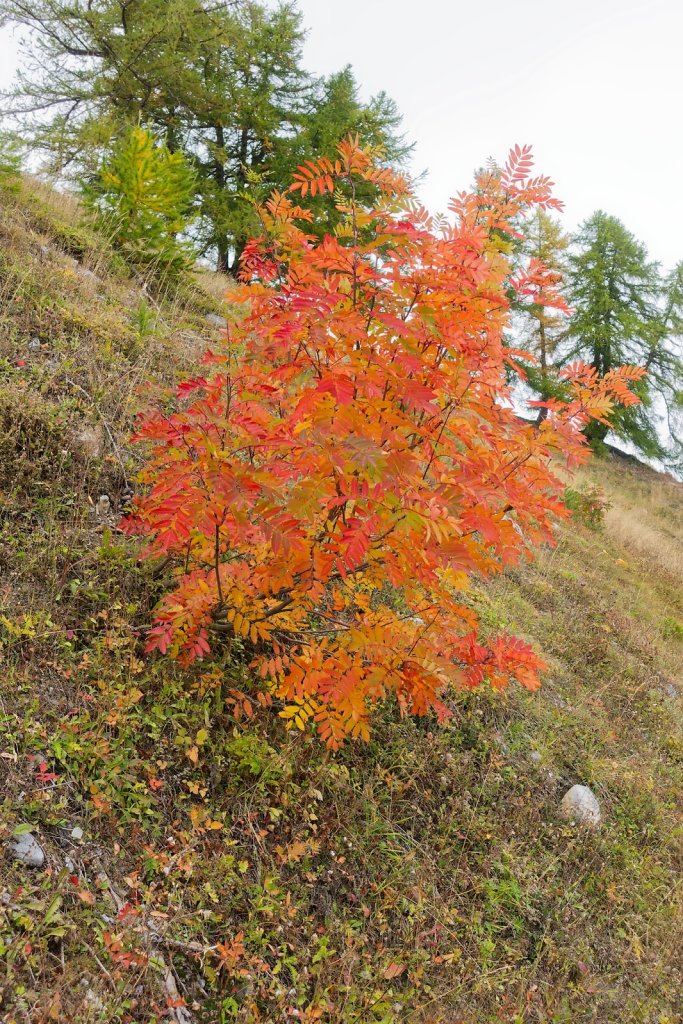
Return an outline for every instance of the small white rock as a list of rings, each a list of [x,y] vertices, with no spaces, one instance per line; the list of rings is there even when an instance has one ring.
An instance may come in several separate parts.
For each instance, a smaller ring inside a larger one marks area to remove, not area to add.
[[[17,860],[29,867],[41,868],[45,860],[45,855],[43,850],[32,834],[27,832],[17,836],[13,837],[10,843],[10,851]]]
[[[83,829],[79,826],[77,826],[72,829],[71,834],[71,838],[77,841],[82,841],[84,834]]]
[[[98,275],[88,268],[86,268],[79,264],[77,264],[76,273],[82,278],[97,284],[101,283],[101,279]]]
[[[595,795],[589,787],[581,785],[573,785],[565,794],[560,804],[560,811],[563,817],[578,823],[593,826],[599,825],[602,819],[602,815],[599,803]]]
[[[84,997],[85,1003],[96,1012],[99,1013],[106,1009],[105,1005],[98,995],[89,988]]]
[[[224,317],[214,313],[210,313],[206,315],[206,321],[213,326],[224,330],[227,326],[227,321]]]
[[[95,507],[96,516],[101,519],[106,517],[111,512],[111,502],[110,497],[106,494],[99,495],[99,497]]]

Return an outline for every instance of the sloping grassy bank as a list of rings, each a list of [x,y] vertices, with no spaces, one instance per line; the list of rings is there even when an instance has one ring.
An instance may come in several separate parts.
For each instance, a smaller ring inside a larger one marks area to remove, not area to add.
[[[4,1022],[269,1022],[487,1024],[498,1021],[672,1024],[683,1019],[682,813],[683,486],[618,456],[593,462],[571,486],[577,515],[560,533],[557,548],[472,593],[487,630],[509,629],[533,641],[551,666],[542,691],[457,695],[450,725],[400,720],[393,706],[383,708],[370,743],[330,756],[310,737],[286,732],[273,712],[260,709],[239,652],[190,673],[142,654],[141,633],[165,581],[138,566],[133,546],[115,530],[136,465],[126,443],[135,409],[194,364],[214,332],[205,315],[220,307],[198,283],[173,296],[151,297],[65,200],[29,182],[0,212],[0,947],[0,1014]],[[598,831],[579,830],[557,814],[562,793],[575,782],[592,786],[605,816]],[[25,867],[8,854],[14,831],[28,825],[46,856],[41,868]],[[610,507],[604,512],[591,490],[598,486]]]

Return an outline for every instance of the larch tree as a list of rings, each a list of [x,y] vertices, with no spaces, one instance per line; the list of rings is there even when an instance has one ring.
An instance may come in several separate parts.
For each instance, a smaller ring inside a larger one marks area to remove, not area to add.
[[[198,250],[216,255],[219,269],[236,274],[242,249],[259,224],[253,206],[273,188],[283,188],[299,163],[338,143],[351,130],[396,161],[402,148],[395,105],[383,93],[363,105],[349,68],[325,81],[309,75],[302,65],[303,26],[295,3],[217,2],[195,0],[0,0],[0,17],[24,30],[24,64],[5,106],[18,118],[32,146],[48,154],[54,169],[87,178],[97,174],[103,155],[133,123],[149,130],[172,151],[181,150],[196,170],[200,217],[194,226]]]
[[[184,236],[192,219],[196,177],[181,151],[170,152],[165,145],[156,143],[150,132],[135,125],[120,139],[120,143],[103,166],[88,192],[88,201],[97,214],[99,224],[132,264],[142,269],[152,269],[163,275],[174,275],[187,268],[192,255]]]
[[[646,456],[661,459],[670,457],[666,442],[658,428],[657,395],[668,405],[681,387],[681,361],[675,337],[675,324],[681,308],[680,275],[674,275],[668,283],[662,277],[658,264],[649,259],[646,248],[614,217],[598,211],[583,224],[573,240],[573,252],[569,259],[568,296],[574,311],[569,323],[568,342],[564,352],[565,362],[579,357],[589,362],[601,377],[621,366],[634,363],[645,366],[647,374],[637,386],[641,404],[618,410],[610,427],[617,435],[631,443]],[[595,443],[603,442],[609,429],[606,423],[594,422],[587,426],[588,437]]]
[[[537,209],[524,227],[525,239],[521,248],[524,259],[540,263],[547,271],[545,284],[529,290],[527,294],[520,297],[516,309],[519,344],[534,357],[535,362],[526,368],[527,384],[538,398],[544,402],[560,393],[562,388],[558,378],[559,349],[568,329],[567,311],[544,303],[544,292],[550,284],[556,287],[564,284],[568,265],[569,236],[563,231],[560,220],[542,209]],[[548,410],[541,408],[539,414],[542,419]]]

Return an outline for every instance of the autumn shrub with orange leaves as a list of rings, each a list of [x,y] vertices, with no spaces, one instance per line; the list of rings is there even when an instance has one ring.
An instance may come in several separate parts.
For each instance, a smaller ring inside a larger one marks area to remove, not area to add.
[[[575,465],[587,456],[581,431],[590,418],[607,419],[614,402],[635,402],[628,386],[642,371],[628,366],[598,379],[592,368],[576,363],[564,372],[567,400],[547,402],[547,414],[536,426],[517,417],[507,379],[521,373],[516,352],[503,345],[514,293],[564,308],[552,275],[536,263],[514,270],[509,252],[526,212],[559,206],[546,177],[532,177],[529,149],[514,148],[504,168],[480,173],[474,189],[451,201],[451,220],[434,220],[417,203],[405,179],[374,163],[372,155],[349,138],[336,157],[302,166],[287,193],[275,193],[260,212],[263,233],[244,251],[242,288],[230,298],[244,303],[245,315],[229,328],[219,350],[205,354],[206,374],[181,384],[172,413],[156,409],[142,417],[135,439],[145,444],[144,492],[126,526],[147,538],[146,557],[169,556],[177,568],[174,586],[158,606],[147,649],[168,652],[185,663],[209,655],[213,637],[240,638],[283,718],[302,729],[312,722],[325,743],[335,749],[348,737],[368,737],[372,705],[393,694],[401,713],[448,715],[447,696],[450,687],[506,686],[511,679],[535,690],[542,662],[525,642],[505,634],[482,643],[476,616],[465,595],[472,576],[488,577],[553,537],[554,520],[566,514],[552,460]],[[319,241],[306,231],[312,217],[306,198],[331,192],[343,221],[335,234]],[[378,197],[371,209],[357,198],[371,183]]]

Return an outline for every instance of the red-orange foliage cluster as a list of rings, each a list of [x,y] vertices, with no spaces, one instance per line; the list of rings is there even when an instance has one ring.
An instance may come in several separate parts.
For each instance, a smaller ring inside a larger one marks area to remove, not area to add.
[[[150,449],[143,480],[149,488],[127,525],[148,538],[147,556],[169,555],[178,561],[176,586],[159,604],[148,646],[189,661],[207,654],[212,629],[244,639],[271,693],[285,704],[282,715],[301,728],[312,719],[325,742],[335,748],[348,736],[366,737],[372,704],[393,692],[402,712],[448,714],[443,697],[450,686],[506,685],[511,677],[534,690],[541,663],[528,645],[508,635],[481,643],[476,615],[462,596],[472,574],[491,575],[542,541],[553,542],[553,517],[565,515],[550,457],[576,462],[586,454],[580,430],[590,417],[606,417],[614,401],[634,402],[627,385],[641,373],[628,367],[598,380],[590,367],[575,365],[565,374],[571,399],[553,403],[538,427],[516,417],[505,375],[519,371],[503,340],[513,293],[533,293],[537,301],[562,305],[551,276],[536,264],[513,276],[509,247],[525,210],[556,206],[547,178],[531,178],[529,150],[515,148],[503,170],[481,174],[474,190],[452,200],[452,223],[436,222],[417,205],[403,178],[375,167],[370,154],[348,139],[337,158],[303,166],[287,194],[274,194],[262,212],[263,235],[248,246],[244,260],[244,318],[229,328],[222,350],[206,354],[209,374],[181,384],[175,413],[150,412],[136,434]],[[332,191],[343,220],[341,229],[319,242],[305,232],[311,213],[294,201]],[[355,200],[358,185],[373,182],[380,198],[370,210]]]

